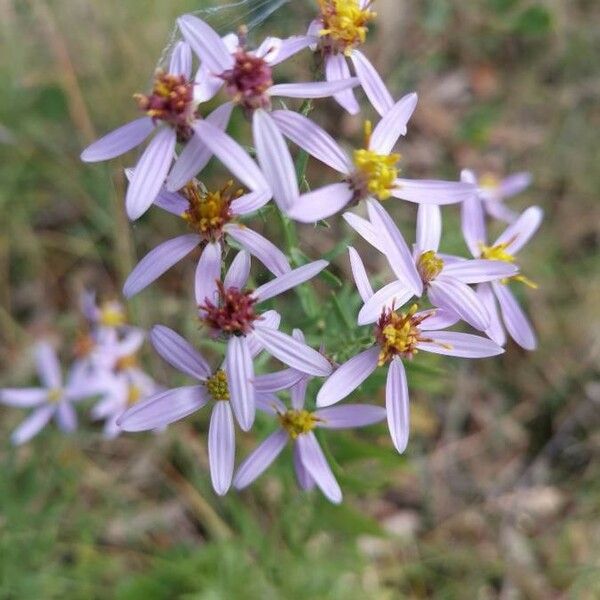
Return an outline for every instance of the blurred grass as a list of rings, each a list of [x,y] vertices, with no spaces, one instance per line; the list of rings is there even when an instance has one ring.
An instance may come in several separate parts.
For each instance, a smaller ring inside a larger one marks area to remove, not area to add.
[[[206,414],[174,427],[164,436],[127,436],[109,445],[90,424],[68,440],[49,430],[24,449],[0,446],[0,599],[93,598],[291,598],[479,598],[600,598],[600,494],[598,270],[599,108],[600,7],[591,1],[479,0],[463,4],[440,0],[418,3],[378,0],[379,21],[368,50],[397,93],[417,88],[421,101],[402,151],[407,175],[456,177],[458,168],[533,171],[535,186],[512,204],[521,208],[538,202],[548,214],[540,235],[523,256],[526,271],[541,287],[523,296],[540,334],[540,351],[527,355],[513,345],[502,359],[471,365],[449,360],[416,361],[411,371],[413,437],[405,458],[393,453],[383,425],[353,434],[333,433],[326,442],[347,501],[337,509],[318,496],[297,493],[285,454],[251,491],[217,500],[210,489],[205,448]],[[2,384],[21,385],[33,376],[26,349],[34,336],[65,332],[64,349],[77,326],[76,293],[86,284],[114,296],[138,256],[180,228],[176,221],[152,213],[131,227],[123,214],[123,160],[95,166],[82,165],[77,157],[85,143],[136,114],[131,94],[146,87],[177,14],[203,6],[190,1],[1,0],[0,29],[5,52],[0,60],[0,215],[4,224],[0,237],[0,353]],[[134,320],[143,325],[165,321],[198,341],[187,284],[194,265],[190,259],[129,305]],[[333,300],[321,295],[327,318],[310,323],[311,343],[325,338],[330,349],[363,342],[344,326],[357,307],[346,282]],[[349,231],[333,219],[330,231],[301,227],[301,251],[312,258],[330,251]],[[360,122],[343,116],[332,103],[321,103],[318,118],[327,128],[351,136],[360,135]],[[308,4],[296,2],[281,11],[274,22],[289,32],[306,19]],[[446,209],[446,249],[462,252],[456,211]],[[382,401],[381,374],[364,386],[357,398]],[[0,436],[5,440],[22,415],[3,409]],[[289,327],[306,322],[292,303],[279,303]],[[176,383],[173,372],[153,358],[152,371],[164,383]],[[341,254],[332,273],[348,282],[346,258]],[[415,210],[405,205],[394,213],[410,227]],[[279,236],[268,211],[259,225]],[[252,438],[241,436],[240,456],[252,448]],[[303,71],[299,60],[284,75],[291,77]],[[371,270],[382,271],[380,258],[369,256]],[[256,437],[266,435],[270,425],[260,421]],[[311,175],[323,177],[311,162]]]

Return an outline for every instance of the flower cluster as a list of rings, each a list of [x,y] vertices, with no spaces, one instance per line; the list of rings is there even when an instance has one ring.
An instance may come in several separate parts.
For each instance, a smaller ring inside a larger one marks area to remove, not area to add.
[[[177,19],[180,40],[172,48],[168,66],[156,72],[150,93],[135,96],[143,115],[95,142],[81,153],[83,161],[94,162],[117,157],[150,139],[134,168],[127,171],[126,213],[135,221],[153,206],[178,216],[188,230],[152,249],[135,267],[124,284],[123,295],[133,297],[194,250],[198,258],[193,285],[198,320],[205,335],[220,344],[222,357],[211,365],[199,350],[170,328],[156,324],[149,336],[157,352],[173,367],[195,380],[195,384],[169,390],[133,392],[142,373],[117,350],[110,367],[130,386],[127,395],[106,395],[94,413],[127,432],[159,429],[212,404],[208,442],[211,480],[218,495],[251,484],[276,458],[288,442],[293,445],[293,464],[300,488],[318,487],[331,502],[341,502],[342,493],[315,436],[315,430],[366,426],[386,419],[394,446],[403,453],[409,438],[409,396],[405,365],[422,351],[464,358],[487,358],[503,353],[507,333],[526,350],[536,347],[533,330],[509,288],[512,282],[533,285],[521,272],[515,256],[541,223],[542,211],[535,206],[518,215],[504,206],[503,200],[527,187],[530,176],[522,173],[501,181],[464,171],[459,181],[407,179],[397,147],[419,102],[415,92],[394,99],[378,72],[361,49],[376,14],[373,0],[317,0],[315,16],[304,34],[282,39],[267,36],[260,44],[251,45],[246,28],[222,36],[194,14]],[[375,292],[358,251],[348,248],[352,273],[363,305],[357,316],[357,326],[371,327],[371,342],[340,366],[327,351],[327,338],[317,351],[297,328],[292,335],[280,331],[281,316],[263,303],[316,277],[329,266],[325,259],[302,263],[243,222],[246,218],[272,201],[284,224],[315,223],[341,213],[348,225],[385,257],[395,278]],[[305,109],[317,98],[330,98],[351,115],[360,114],[360,89],[377,114],[377,122],[365,119],[363,141],[349,150],[308,116],[308,110],[292,111],[278,98],[303,99]],[[442,205],[461,205],[464,238],[473,258],[441,253]],[[257,410],[274,417],[278,428],[235,468],[235,429],[251,430]],[[356,390],[377,368],[387,368],[385,408],[367,404],[334,405]],[[310,50],[318,80],[288,83],[279,81],[279,64]],[[291,156],[293,147],[330,169],[334,182],[311,190]],[[416,238],[412,249],[385,207],[401,200],[418,205]],[[235,139],[226,132],[233,111],[239,111],[249,124],[249,137]],[[490,246],[485,230],[486,215],[510,222],[505,232]],[[108,332],[98,318],[98,341],[106,335],[116,347],[135,347],[133,331],[116,343],[116,322]],[[210,188],[202,173],[213,156],[222,165],[222,185]],[[255,374],[255,358],[263,353],[280,362],[284,368],[268,374]],[[256,287],[250,274],[252,257],[268,270],[271,278]],[[76,368],[87,377],[97,368],[96,359],[88,355]],[[313,378],[327,378],[307,404],[306,395]],[[480,333],[476,334],[447,329],[461,322]],[[290,397],[289,408],[277,395],[284,390]],[[220,101],[210,114],[204,106]],[[360,205],[367,218],[351,210]],[[48,382],[52,399],[56,382]],[[134,396],[137,401],[122,413]]]

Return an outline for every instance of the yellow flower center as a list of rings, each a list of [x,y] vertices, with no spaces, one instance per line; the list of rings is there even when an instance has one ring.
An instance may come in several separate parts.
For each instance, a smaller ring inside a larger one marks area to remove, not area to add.
[[[370,9],[371,1],[362,9],[358,0],[318,0],[323,26],[319,33],[321,37],[327,37],[335,50],[349,54],[354,47],[364,44],[368,30],[368,23],[378,15]]]
[[[421,254],[417,264],[418,271],[424,283],[427,283],[433,280],[439,275],[443,268],[444,264],[443,260],[432,249]]]
[[[372,127],[370,121],[365,121],[365,148],[354,151],[353,161],[357,172],[355,186],[359,194],[372,195],[381,200],[388,200],[391,196],[391,192],[396,186],[395,182],[399,173],[397,165],[402,155],[396,153],[383,155],[368,149],[370,141]]]
[[[281,425],[288,433],[291,438],[295,440],[299,435],[308,433],[314,429],[319,420],[311,412],[304,410],[289,410],[284,413],[279,414],[279,418]]]
[[[416,304],[413,304],[406,313],[389,312],[380,323],[378,339],[381,349],[378,362],[379,366],[383,366],[389,359],[396,355],[411,356],[417,353],[416,344],[419,342],[420,330],[418,326],[419,322],[414,316],[418,308]]]
[[[63,396],[63,390],[60,388],[53,388],[48,391],[48,402],[54,404],[59,403]]]
[[[494,246],[489,246],[481,245],[481,257],[490,260],[496,260],[511,263],[515,262],[515,256],[507,252],[507,247],[513,242],[511,241],[498,244]],[[533,281],[524,275],[520,274],[502,279],[501,283],[506,284],[512,281],[514,281],[522,283],[533,289],[537,289],[538,285]]]
[[[493,190],[498,188],[500,184],[500,179],[495,175],[491,173],[485,173],[480,177],[478,182],[480,187],[490,190]]]
[[[127,404],[129,406],[136,404],[141,398],[142,394],[142,390],[138,387],[134,385],[130,385],[128,389]]]
[[[223,188],[214,192],[209,192],[194,181],[192,181],[183,188],[182,192],[188,201],[189,207],[182,216],[191,228],[206,238],[211,240],[218,239],[221,235],[223,226],[232,219],[230,207],[232,200],[242,195],[243,191],[239,190],[232,192],[233,181],[228,181]]]
[[[108,327],[120,327],[126,324],[125,314],[121,305],[117,302],[105,302],[100,309],[100,314],[99,321],[101,325]]]
[[[226,376],[223,370],[218,369],[211,377],[206,380],[205,385],[213,401],[226,401],[230,399],[229,390]]]
[[[124,371],[133,368],[137,366],[137,358],[134,354],[130,355],[124,356],[118,359],[115,365],[115,371]]]

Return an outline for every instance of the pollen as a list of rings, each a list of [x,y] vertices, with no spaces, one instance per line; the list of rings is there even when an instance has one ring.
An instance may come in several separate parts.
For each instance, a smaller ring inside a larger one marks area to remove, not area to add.
[[[142,390],[138,386],[134,385],[129,385],[128,389],[127,402],[127,406],[131,406],[139,402],[142,396]]]
[[[52,404],[56,404],[57,403],[63,398],[63,390],[60,388],[53,388],[49,390],[48,395],[48,402]]]
[[[101,306],[99,320],[100,324],[106,327],[120,327],[126,324],[125,314],[122,306],[117,302],[110,301],[105,303]]]
[[[417,263],[417,269],[421,277],[422,281],[426,284],[434,280],[441,272],[444,266],[443,260],[432,249],[421,254]]]
[[[182,193],[189,203],[189,208],[181,215],[191,228],[208,241],[216,241],[222,236],[223,226],[232,220],[231,202],[243,194],[241,189],[233,191],[233,181],[229,181],[219,190],[212,192],[206,190],[195,181],[191,181],[183,188]]]
[[[205,385],[213,401],[228,401],[230,397],[227,379],[224,371],[219,368],[211,377],[206,380]]]
[[[513,240],[493,246],[490,246],[481,245],[481,257],[490,260],[496,260],[511,263],[515,263],[516,259],[515,256],[507,252],[507,247],[511,244]],[[512,281],[521,283],[533,289],[537,289],[538,285],[523,274],[519,274],[506,278],[502,279],[501,283],[506,284]]]
[[[115,367],[115,371],[125,371],[132,368],[136,367],[138,363],[136,356],[132,354],[133,355],[128,355],[120,357],[116,362]]]
[[[319,420],[313,413],[305,410],[289,410],[278,415],[282,428],[286,430],[290,437],[294,440],[299,436],[307,433],[313,430],[316,426]]]
[[[378,15],[370,9],[371,1],[362,9],[358,0],[318,0],[323,26],[319,33],[321,37],[325,39],[325,47],[331,50],[348,54],[356,47],[364,43],[368,29],[368,23]]]

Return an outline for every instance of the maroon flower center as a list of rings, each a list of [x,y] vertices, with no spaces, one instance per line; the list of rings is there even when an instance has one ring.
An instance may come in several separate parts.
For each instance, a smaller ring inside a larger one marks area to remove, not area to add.
[[[270,101],[267,91],[273,84],[271,67],[264,59],[248,52],[240,46],[234,54],[234,64],[232,68],[222,73],[219,77],[224,80],[226,90],[236,103],[246,109],[251,110],[269,107]]]
[[[234,287],[225,288],[223,282],[217,282],[219,296],[215,304],[206,297],[204,305],[199,306],[205,313],[202,319],[212,330],[230,335],[246,335],[252,331],[254,321],[263,318],[256,314],[254,306],[258,300],[252,294],[252,290],[240,290]]]
[[[176,75],[157,70],[152,91],[150,95],[138,94],[134,96],[138,103],[139,108],[154,120],[162,120],[176,129],[179,136],[184,139],[189,139],[192,133],[190,125],[194,117],[193,84],[182,75]]]

